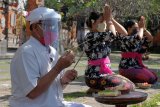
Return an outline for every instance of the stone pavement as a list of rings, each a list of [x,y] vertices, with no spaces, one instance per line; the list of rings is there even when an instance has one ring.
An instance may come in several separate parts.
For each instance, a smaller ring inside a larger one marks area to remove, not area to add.
[[[64,90],[64,94],[67,95],[71,95],[71,98],[74,98],[71,100],[75,102],[84,103],[90,105],[94,107],[115,107],[112,105],[107,105],[99,103],[94,99],[95,98],[91,96],[87,96],[85,93],[88,88],[85,83],[84,80],[83,76],[83,72],[81,72],[80,74],[79,72],[79,76],[78,79],[77,79],[68,85]],[[140,89],[136,89],[136,90],[148,93],[148,98],[146,99],[149,99],[154,95],[158,93],[160,93],[160,80],[159,82],[152,87],[152,88],[144,90]],[[13,56],[15,52],[15,50],[9,50],[5,55],[1,55],[0,57],[0,61],[2,59],[11,59]],[[78,70],[84,71],[84,68],[80,69]]]
[[[12,49],[8,49],[8,51],[6,53],[0,54],[0,60],[3,59],[11,59],[14,55],[16,51],[16,48],[10,48]]]

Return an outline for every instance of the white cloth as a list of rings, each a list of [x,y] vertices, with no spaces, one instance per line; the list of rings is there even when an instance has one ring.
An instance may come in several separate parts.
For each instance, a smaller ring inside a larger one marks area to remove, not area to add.
[[[60,79],[63,74],[63,72],[56,77],[58,78],[56,78],[48,89],[47,91],[46,91],[41,95],[35,99],[33,100],[26,97],[26,96],[30,91],[36,87],[38,78],[40,78],[44,76],[45,74],[49,72],[51,68],[55,65],[58,59],[58,54],[54,48],[50,47],[51,49],[51,51],[49,55],[48,48],[44,46],[38,41],[35,38],[31,37],[30,38],[25,44],[24,44],[19,48],[15,54],[14,58],[12,60],[10,68],[11,76],[12,92],[12,96],[11,96],[9,101],[10,103],[10,107],[86,107],[82,105],[80,106],[69,106],[64,103],[63,100],[62,85],[61,87]],[[52,58],[53,60],[52,62],[48,59]]]
[[[65,106],[66,107],[91,107],[91,106],[84,104],[83,104],[72,102],[63,101],[63,102]]]
[[[41,20],[44,20],[48,19],[55,18],[60,20],[61,19],[61,15],[59,14],[54,10],[49,8],[43,7],[39,7],[31,11],[27,17],[26,18],[27,21],[30,21],[30,24],[32,24],[37,22]]]

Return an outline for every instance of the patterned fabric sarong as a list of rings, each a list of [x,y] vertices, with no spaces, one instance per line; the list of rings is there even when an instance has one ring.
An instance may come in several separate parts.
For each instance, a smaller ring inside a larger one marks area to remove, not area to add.
[[[146,68],[130,68],[128,69],[120,69],[119,73],[123,76],[129,79],[134,83],[145,83],[146,82],[150,84],[154,84],[157,80],[158,78],[156,74],[152,71]]]
[[[133,52],[122,52],[121,54],[122,58],[132,58],[137,59],[138,62],[141,67],[145,67],[145,66],[142,61],[142,54],[141,53]]]
[[[108,75],[102,76],[99,78],[93,78],[85,77],[85,81],[88,87],[89,86],[91,88],[100,90],[104,90],[106,88],[112,87],[116,87],[118,91],[119,90],[134,90],[134,86],[135,87],[133,83],[131,81],[124,77],[120,75],[114,74],[112,75]]]

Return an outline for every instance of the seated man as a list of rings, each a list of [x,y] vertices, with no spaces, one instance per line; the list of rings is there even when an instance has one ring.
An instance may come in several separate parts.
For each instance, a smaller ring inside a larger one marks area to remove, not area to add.
[[[30,27],[32,34],[29,40],[20,47],[15,54],[14,58],[12,60],[10,69],[11,75],[12,91],[12,95],[10,99],[10,107],[92,107],[87,105],[78,103],[68,102],[64,101],[63,96],[63,89],[69,82],[73,81],[76,76],[77,78],[77,73],[74,69],[63,72],[65,68],[69,67],[74,61],[75,57],[72,51],[67,52],[59,58],[59,55],[55,48],[51,46],[52,44],[56,39],[58,35],[58,32],[60,27],[58,25],[61,18],[61,16],[56,12],[52,9],[47,8],[43,7],[40,7],[35,9],[31,12],[27,18],[27,21],[29,21],[31,25]]]

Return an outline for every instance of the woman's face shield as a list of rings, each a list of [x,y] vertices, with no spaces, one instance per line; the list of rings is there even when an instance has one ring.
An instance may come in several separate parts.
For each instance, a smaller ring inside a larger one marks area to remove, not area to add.
[[[46,46],[50,45],[54,45],[52,46],[57,45],[58,45],[57,42],[58,44],[58,39],[60,28],[60,20],[55,18],[51,18],[53,19],[42,20],[42,25],[43,33],[44,41]],[[57,46],[54,47],[57,48]]]

